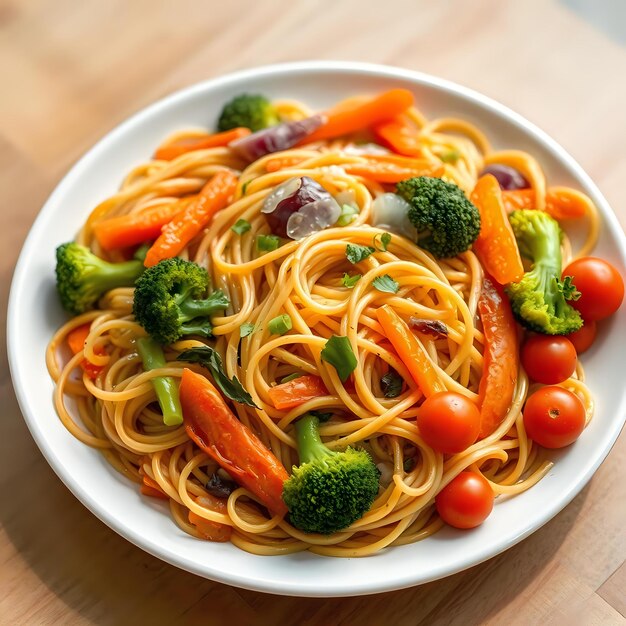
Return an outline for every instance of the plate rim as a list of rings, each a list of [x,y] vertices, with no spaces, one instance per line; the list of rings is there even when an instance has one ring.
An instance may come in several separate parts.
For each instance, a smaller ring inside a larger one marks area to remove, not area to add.
[[[118,534],[155,557],[200,576],[238,587],[268,593],[307,597],[334,597],[364,595],[400,589],[433,581],[474,566],[505,551],[539,529],[566,507],[588,482],[612,449],[623,427],[625,415],[614,422],[609,443],[588,469],[549,511],[538,517],[523,531],[496,548],[485,552],[484,558],[461,561],[455,572],[432,570],[430,574],[417,580],[415,576],[406,576],[389,583],[347,584],[337,591],[295,581],[291,584],[282,582],[280,590],[271,581],[220,572],[213,576],[193,562],[162,546],[157,549],[154,542],[139,535],[107,512],[90,493],[81,489],[65,472],[60,460],[46,444],[45,436],[31,410],[27,394],[17,373],[19,360],[14,329],[19,312],[17,307],[19,291],[27,269],[27,256],[42,226],[45,214],[84,171],[104,146],[115,141],[142,118],[187,99],[207,89],[215,89],[250,79],[256,80],[271,76],[323,72],[345,73],[383,78],[400,79],[432,87],[461,97],[519,127],[540,142],[557,159],[569,167],[577,178],[591,191],[600,211],[603,225],[619,245],[618,253],[622,264],[626,265],[626,237],[615,214],[593,180],[570,154],[548,134],[524,117],[490,97],[452,81],[414,70],[386,65],[351,61],[323,61],[310,60],[267,65],[236,71],[196,83],[175,91],[136,111],[105,134],[71,166],[41,207],[24,241],[15,267],[8,300],[7,325],[7,354],[12,381],[21,412],[34,440],[49,465],[74,496],[98,518]]]

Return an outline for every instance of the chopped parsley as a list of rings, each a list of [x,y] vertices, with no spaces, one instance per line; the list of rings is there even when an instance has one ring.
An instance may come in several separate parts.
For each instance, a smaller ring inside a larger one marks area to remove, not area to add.
[[[375,235],[373,239],[373,244],[375,248],[381,251],[387,251],[389,243],[391,242],[392,236],[390,233],[385,232],[385,233]]]
[[[343,286],[349,288],[354,288],[355,284],[362,278],[361,274],[357,274],[351,277],[348,273],[344,273],[341,281]]]
[[[345,382],[356,367],[358,363],[357,359],[354,353],[349,339],[345,336],[341,336],[333,335],[327,342],[321,353],[322,360],[334,366],[340,379]]]
[[[251,223],[246,220],[241,218],[237,220],[237,221],[231,228],[232,231],[239,235],[243,234],[251,229]]]
[[[264,235],[262,234],[257,236],[256,243],[258,250],[267,252],[276,250],[280,245],[280,238],[275,235]]]
[[[364,246],[357,244],[347,244],[346,249],[346,257],[353,265],[365,259],[373,253],[376,252],[376,249],[370,246]]]
[[[247,323],[241,324],[239,330],[240,338],[244,338],[248,336],[253,333],[255,329],[255,325],[249,322],[245,322]]]
[[[385,275],[376,277],[371,284],[378,290],[382,292],[391,293],[397,293],[399,289],[399,283],[394,280],[390,275]]]

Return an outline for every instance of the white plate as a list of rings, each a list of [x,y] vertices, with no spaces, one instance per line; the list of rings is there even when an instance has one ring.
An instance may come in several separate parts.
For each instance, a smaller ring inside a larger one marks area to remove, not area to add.
[[[562,510],[585,485],[610,450],[623,424],[626,406],[621,363],[626,342],[626,305],[603,327],[596,344],[583,360],[597,403],[596,417],[577,443],[554,456],[557,461],[552,471],[537,485],[522,495],[497,503],[493,513],[479,529],[463,532],[445,529],[423,542],[387,550],[375,556],[362,559],[335,559],[306,553],[276,557],[252,556],[228,544],[204,543],[188,536],[176,527],[165,507],[139,495],[137,488],[111,469],[98,452],[73,439],[57,418],[52,402],[53,387],[43,362],[46,343],[65,318],[57,300],[54,285],[54,252],[57,245],[71,239],[92,208],[116,189],[127,171],[150,156],[155,146],[170,132],[189,125],[212,126],[223,103],[242,91],[261,92],[271,97],[299,98],[314,107],[325,107],[346,96],[401,86],[412,89],[419,107],[429,116],[456,115],[479,124],[496,146],[527,149],[542,163],[550,183],[571,185],[587,192],[598,205],[605,221],[596,253],[614,263],[624,275],[626,241],[618,222],[595,185],[564,149],[526,120],[501,105],[477,93],[442,80],[406,70],[354,63],[311,62],[272,66],[233,74],[185,89],[137,113],[106,136],[73,167],[48,200],[30,231],[17,265],[11,291],[8,318],[8,347],[12,376],[20,405],[32,434],[51,466],[76,497],[115,531],[153,555],[196,574],[236,586],[285,595],[334,596],[366,594],[402,588],[441,578],[486,560],[519,542]]]

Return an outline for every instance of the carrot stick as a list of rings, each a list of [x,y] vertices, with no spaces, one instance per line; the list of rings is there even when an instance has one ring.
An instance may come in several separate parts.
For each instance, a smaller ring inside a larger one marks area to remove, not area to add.
[[[237,177],[230,170],[219,170],[203,188],[195,201],[188,206],[168,224],[164,226],[161,234],[148,251],[144,263],[146,267],[153,266],[161,260],[177,256],[194,237],[200,233],[218,211],[226,207],[236,189]]]
[[[156,489],[144,483],[142,483],[140,487],[140,493],[147,496],[165,500],[169,500],[169,496],[163,493],[160,489]]]
[[[142,483],[140,489],[141,493],[148,496],[169,500],[169,496],[164,492],[159,484],[144,472],[143,463],[147,457],[144,457],[142,463],[139,467],[138,471],[142,478]]]
[[[343,167],[348,174],[364,177],[376,182],[383,183],[396,183],[409,178],[422,176],[435,177],[439,177],[445,172],[444,167],[438,164],[434,164],[426,159],[410,159],[406,157],[395,156],[396,162],[391,161],[390,157],[376,157],[368,156],[368,162],[362,163],[355,163],[345,164]],[[405,163],[399,160],[404,159]]]
[[[184,207],[189,201],[181,201],[152,207],[143,211],[115,217],[104,220],[94,225],[94,234],[101,247],[105,250],[109,250],[128,247],[156,239],[161,233],[163,226],[170,222]]]
[[[180,386],[180,398],[183,409],[185,426],[189,436],[203,451],[217,462],[236,481],[258,497],[261,502],[276,514],[284,514],[288,511],[282,499],[283,484],[288,477],[286,470],[254,433],[238,420],[228,407],[216,388],[204,377],[184,368]]]
[[[408,90],[399,88],[389,90],[363,102],[359,102],[350,106],[340,103],[334,108],[325,113],[327,119],[326,123],[304,139],[301,143],[307,143],[341,136],[365,129],[404,112],[414,103],[413,94]]]
[[[90,332],[91,324],[87,323],[70,330],[66,338],[68,346],[74,355],[79,353],[84,350],[85,343]],[[92,363],[85,358],[80,364],[81,368],[85,371],[90,379],[95,379],[104,367]],[[105,349],[96,345],[95,352],[98,354],[105,354]]]
[[[317,376],[305,375],[284,383],[274,386],[268,390],[268,394],[272,403],[276,409],[282,410],[289,409],[300,405],[311,399],[328,395],[328,392],[321,378]]]
[[[547,213],[557,220],[564,219],[577,219],[582,217],[586,214],[588,201],[585,195],[576,190],[565,187],[552,187],[547,190],[546,195],[546,204],[545,209]],[[526,188],[517,190],[503,191],[502,195],[505,208],[508,213],[520,209],[536,209],[535,193],[533,189]]]
[[[151,488],[159,491],[164,495],[165,495],[159,484],[154,480],[144,473],[140,471],[140,474],[142,474],[142,481],[144,485]]]
[[[518,282],[523,276],[524,270],[517,243],[504,207],[500,185],[495,177],[489,174],[479,179],[470,197],[471,201],[479,208],[481,219],[481,228],[478,237],[474,243],[473,248],[486,270],[500,284],[506,284],[512,282]]]
[[[396,153],[403,155],[415,157],[421,157],[423,153],[420,143],[418,130],[407,117],[401,115],[387,121],[382,122],[374,126],[373,130],[376,136],[381,139]]]
[[[530,188],[523,188],[525,189],[509,190],[502,191],[502,198],[506,213],[510,213],[515,210],[524,209],[535,209],[535,191]]]
[[[409,371],[413,379],[426,397],[445,390],[444,386],[439,379],[437,373],[424,348],[401,317],[388,305],[384,305],[376,310],[377,318],[383,329],[386,338],[390,341],[399,357]]]
[[[586,213],[589,200],[584,194],[576,190],[565,187],[552,187],[547,190],[546,197],[546,212],[556,219],[577,219],[583,217]]]
[[[206,519],[190,510],[188,515],[189,522],[196,527],[197,531],[207,539],[212,541],[221,542],[229,541],[232,534],[232,527],[228,525]],[[199,496],[195,499],[196,503],[205,508],[220,513],[227,514],[227,505],[225,501],[209,494],[203,496]]]
[[[240,127],[226,131],[198,138],[190,139],[178,143],[166,145],[158,148],[154,155],[154,159],[161,160],[171,160],[183,154],[197,150],[226,146],[233,141],[251,134],[251,129]]]
[[[142,467],[140,467],[139,472],[142,477],[142,484],[140,488],[140,492],[145,495],[162,499],[169,500],[169,496],[163,491],[158,483],[145,474]]]
[[[422,158],[412,158],[400,155],[392,154],[388,155],[363,155],[368,161],[363,163],[347,163],[342,166],[345,171],[350,174],[364,177],[377,182],[386,183],[393,183],[413,177],[420,176],[426,176],[437,177],[442,175],[445,171],[442,166]],[[266,172],[273,172],[296,166],[306,159],[296,156],[285,156],[271,159],[266,162]]]
[[[510,407],[516,385],[519,363],[519,356],[515,323],[509,302],[498,287],[488,278],[484,278],[478,304],[478,310],[485,338],[483,372],[479,387],[479,401],[481,420],[479,437],[484,438],[493,433],[503,420]]]

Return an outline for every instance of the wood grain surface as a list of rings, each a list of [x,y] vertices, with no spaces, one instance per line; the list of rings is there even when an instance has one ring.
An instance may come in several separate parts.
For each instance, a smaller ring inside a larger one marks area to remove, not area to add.
[[[125,541],[88,512],[65,488],[40,455],[22,419],[11,384],[5,349],[5,311],[12,271],[24,237],[48,194],[71,164],[101,136],[134,111],[176,89],[236,69],[295,59],[340,59],[386,63],[435,74],[478,90],[514,108],[554,136],[594,178],[624,225],[626,167],[624,103],[626,99],[626,48],[564,5],[550,0],[502,1],[330,0],[174,2],[111,0],[0,0],[0,258],[2,311],[0,373],[0,625],[9,624],[449,624],[626,624],[625,505],[626,439],[623,435],[590,483],[564,511],[529,538],[498,557],[462,573],[419,587],[361,598],[317,599],[285,598],[241,590],[198,578],[157,560]]]

